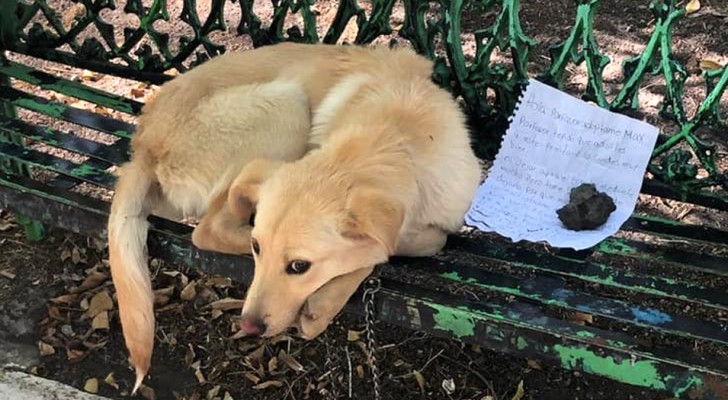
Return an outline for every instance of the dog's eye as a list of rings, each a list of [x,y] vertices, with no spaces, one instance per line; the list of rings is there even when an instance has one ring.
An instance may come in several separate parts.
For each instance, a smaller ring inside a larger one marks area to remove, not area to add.
[[[260,253],[260,249],[258,241],[256,239],[252,239],[251,244],[252,249],[255,255],[259,255]]]
[[[312,264],[308,261],[302,260],[295,260],[290,262],[287,266],[286,272],[289,274],[302,274],[309,270]]]

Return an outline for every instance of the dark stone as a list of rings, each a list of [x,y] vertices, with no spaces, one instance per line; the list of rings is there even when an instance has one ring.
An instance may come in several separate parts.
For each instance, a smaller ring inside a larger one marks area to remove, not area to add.
[[[567,229],[578,231],[583,230],[592,230],[597,228],[604,224],[608,219],[610,214],[617,209],[612,197],[602,192],[598,192],[594,184],[581,184],[570,191],[570,202],[565,206],[557,211],[559,218]]]

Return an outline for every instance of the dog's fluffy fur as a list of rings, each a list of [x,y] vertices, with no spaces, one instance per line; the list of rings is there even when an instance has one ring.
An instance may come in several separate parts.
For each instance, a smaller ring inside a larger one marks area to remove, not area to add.
[[[471,149],[463,115],[451,95],[431,82],[432,63],[408,50],[346,46],[282,44],[220,56],[164,84],[152,102],[145,106],[133,144],[133,159],[121,169],[109,221],[110,260],[126,343],[137,374],[136,390],[149,368],[154,334],[153,296],[146,261],[147,216],[152,213],[169,217],[194,216],[202,218],[193,233],[193,242],[198,248],[236,254],[253,254],[257,268],[243,308],[243,320],[262,326],[260,334],[272,336],[295,324],[303,337],[312,338],[321,333],[376,264],[384,262],[392,255],[426,256],[443,248],[447,234],[458,231],[481,178],[479,164]],[[298,259],[311,264],[308,272],[292,275],[289,264]],[[255,206],[255,227],[246,225]]]

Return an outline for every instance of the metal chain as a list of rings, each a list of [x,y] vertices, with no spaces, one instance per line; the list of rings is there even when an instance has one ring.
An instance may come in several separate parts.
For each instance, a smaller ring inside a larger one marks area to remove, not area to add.
[[[374,391],[374,400],[380,400],[381,398],[379,375],[375,351],[376,348],[374,334],[375,315],[374,306],[374,294],[380,290],[381,286],[381,282],[379,278],[374,276],[369,278],[365,284],[365,288],[363,296],[363,300],[365,313],[367,350],[372,376]]]

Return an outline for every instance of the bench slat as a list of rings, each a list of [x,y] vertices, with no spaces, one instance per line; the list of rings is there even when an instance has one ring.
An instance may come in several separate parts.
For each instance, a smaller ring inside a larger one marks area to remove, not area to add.
[[[0,73],[36,86],[46,90],[50,90],[122,112],[131,115],[138,115],[143,107],[143,103],[96,89],[76,82],[52,75],[18,63],[11,62],[6,65],[0,65]]]
[[[73,107],[37,96],[12,88],[4,86],[0,86],[0,97],[9,100],[13,105],[46,115],[52,117],[93,129],[119,137],[130,138],[134,130],[134,125],[130,124],[92,112]]]
[[[633,214],[631,218],[622,225],[621,229],[629,231],[639,232],[654,233],[673,236],[674,237],[728,245],[728,232],[726,231],[706,226],[687,224],[659,217],[640,214]]]
[[[622,332],[612,332],[590,327],[584,327],[545,315],[538,308],[517,302],[503,306],[469,301],[457,296],[425,289],[384,278],[381,290],[376,296],[378,318],[383,321],[428,331],[438,336],[453,337],[468,343],[483,345],[500,351],[558,362],[565,368],[587,371],[639,386],[676,392],[692,388],[709,392],[728,389],[728,373],[722,360],[700,358],[689,353],[679,353],[671,350],[645,349],[633,338]],[[38,182],[20,177],[10,177],[0,175],[0,202],[9,206],[16,212],[37,215],[45,222],[72,231],[98,237],[104,239],[108,205],[96,207],[98,200],[76,201],[84,196],[48,188]],[[162,239],[158,236],[161,232],[153,228],[150,234],[150,251],[155,255],[157,248],[165,249],[170,262],[186,265],[197,264],[205,257],[202,270],[215,269],[215,274],[220,272],[219,265],[230,265],[229,276],[248,284],[252,276],[252,260],[248,257],[236,257],[196,251],[187,240],[172,236]],[[634,374],[635,368],[651,371],[650,375]],[[360,296],[352,296],[352,303],[360,302]],[[360,313],[360,304],[353,304]]]
[[[611,266],[563,256],[538,253],[511,246],[483,246],[471,238],[458,236],[450,238],[455,249],[498,262],[507,261],[511,267],[529,270],[537,270],[561,276],[566,276],[580,280],[657,296],[663,296],[702,304],[706,306],[723,310],[728,310],[728,297],[724,292],[663,278],[650,276],[624,271]]]
[[[615,255],[643,260],[656,261],[675,264],[688,267],[692,270],[698,271],[709,274],[728,277],[728,258],[706,254],[696,253],[686,251],[665,246],[656,246],[633,240],[609,238],[600,243],[597,247],[597,251],[603,254]]]
[[[119,138],[117,142],[112,146],[86,139],[73,134],[46,127],[35,125],[16,119],[10,119],[0,116],[0,130],[13,134],[20,135],[41,143],[54,147],[70,151],[95,159],[116,165],[124,163],[127,159],[126,155],[129,147],[129,140],[125,138]]]
[[[440,277],[457,283],[506,294],[535,301],[542,304],[586,313],[621,322],[676,335],[708,340],[728,345],[728,327],[679,315],[671,315],[660,310],[627,303],[623,301],[571,290],[565,287],[565,280],[538,274],[532,279],[522,279],[476,267],[468,266],[461,263],[447,262],[431,259],[423,259],[409,260],[404,259],[392,263],[406,263],[407,267],[427,273],[435,273]]]
[[[37,151],[27,147],[18,146],[7,142],[0,142],[0,154],[11,159],[25,163],[38,168],[44,169],[64,175],[109,189],[112,189],[115,182],[115,177],[99,167],[104,167],[108,168],[111,165],[97,161],[93,163],[77,164],[59,157]]]

